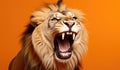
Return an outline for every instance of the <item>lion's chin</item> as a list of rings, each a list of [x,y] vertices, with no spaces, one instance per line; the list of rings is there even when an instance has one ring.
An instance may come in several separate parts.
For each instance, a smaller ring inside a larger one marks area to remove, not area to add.
[[[68,32],[63,32],[56,35],[54,41],[54,47],[55,49],[54,50],[56,59],[62,60],[66,60],[70,59],[70,58],[72,54],[73,47],[72,46],[74,42],[75,37],[77,33],[75,32],[70,31]]]

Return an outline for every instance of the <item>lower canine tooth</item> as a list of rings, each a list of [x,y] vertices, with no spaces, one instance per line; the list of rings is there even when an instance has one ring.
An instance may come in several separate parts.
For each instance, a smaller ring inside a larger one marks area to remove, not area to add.
[[[64,40],[65,34],[66,33],[62,33],[62,40]]]
[[[75,33],[73,33],[73,41],[75,38]]]

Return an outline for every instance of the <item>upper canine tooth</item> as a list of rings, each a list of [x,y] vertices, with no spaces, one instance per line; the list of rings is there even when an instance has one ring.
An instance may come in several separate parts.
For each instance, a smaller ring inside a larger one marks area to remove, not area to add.
[[[66,33],[62,33],[62,40],[64,40],[65,34]]]
[[[75,38],[75,33],[73,33],[73,41]]]

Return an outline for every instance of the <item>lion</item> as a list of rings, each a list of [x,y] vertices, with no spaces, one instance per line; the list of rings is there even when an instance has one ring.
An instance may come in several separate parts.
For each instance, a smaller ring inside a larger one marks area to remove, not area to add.
[[[22,46],[23,46],[21,50],[11,62],[9,66],[9,70],[80,70],[81,66],[81,58],[83,55],[87,50],[87,46],[88,36],[87,31],[85,27],[82,22],[84,18],[84,14],[78,10],[74,9],[67,8],[62,2],[62,0],[58,0],[58,3],[56,4],[51,4],[46,7],[39,10],[34,11],[30,19],[31,20],[27,27],[26,31],[24,32],[21,40],[22,42]]]

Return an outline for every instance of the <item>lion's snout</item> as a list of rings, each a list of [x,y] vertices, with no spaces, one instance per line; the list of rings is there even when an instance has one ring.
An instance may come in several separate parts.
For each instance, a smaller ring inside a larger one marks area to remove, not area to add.
[[[73,27],[75,25],[75,21],[63,21],[64,25],[65,24],[70,30],[72,26]]]

